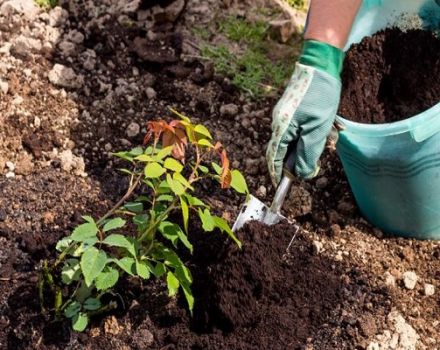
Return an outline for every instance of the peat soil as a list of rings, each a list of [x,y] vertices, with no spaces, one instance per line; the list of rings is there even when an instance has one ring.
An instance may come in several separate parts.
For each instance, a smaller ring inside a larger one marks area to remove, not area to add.
[[[370,37],[365,38],[358,44],[354,44],[347,53],[342,74],[343,85],[339,115],[351,120],[363,123],[386,123],[402,120],[421,113],[437,104],[440,100],[440,41],[433,33],[419,29],[415,29],[404,31],[398,28],[391,28],[379,32]]]
[[[126,305],[119,312],[93,320],[90,329],[80,334],[69,331],[68,325],[51,323],[41,315],[36,288],[37,272],[42,259],[53,257],[55,241],[70,232],[84,214],[101,215],[125,192],[126,179],[114,170],[120,166],[111,156],[111,152],[136,146],[142,141],[146,120],[172,117],[167,108],[172,107],[205,124],[226,147],[233,165],[245,173],[252,193],[269,203],[273,189],[266,170],[264,151],[270,135],[270,111],[278,96],[252,100],[232,86],[229,79],[215,74],[211,61],[199,57],[197,39],[190,30],[195,25],[212,25],[218,17],[229,13],[243,16],[255,9],[255,2],[220,2],[216,0],[170,1],[152,11],[150,2],[109,1],[86,1],[80,6],[75,1],[61,1],[61,7],[44,12],[23,0],[29,7],[25,11],[13,1],[0,1],[0,349],[7,349],[319,349],[439,349],[440,244],[388,237],[367,223],[358,213],[338,159],[330,147],[326,150],[320,173],[314,181],[295,183],[284,213],[303,227],[288,253],[286,248],[294,232],[293,227],[285,224],[269,228],[253,223],[238,234],[245,245],[240,251],[218,234],[203,235],[195,223],[190,234],[195,246],[194,254],[185,258],[195,278],[196,309],[191,319],[182,300],[168,299],[165,286],[159,281],[144,284],[128,279],[120,291]],[[205,187],[201,192],[218,213],[232,222],[243,199]]]

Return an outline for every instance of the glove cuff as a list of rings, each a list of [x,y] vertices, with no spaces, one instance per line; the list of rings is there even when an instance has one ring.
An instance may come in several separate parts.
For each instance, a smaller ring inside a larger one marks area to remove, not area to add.
[[[326,43],[314,40],[306,40],[304,43],[302,53],[298,62],[304,65],[310,66],[327,73],[340,81],[340,74],[342,70],[345,53],[340,49]]]

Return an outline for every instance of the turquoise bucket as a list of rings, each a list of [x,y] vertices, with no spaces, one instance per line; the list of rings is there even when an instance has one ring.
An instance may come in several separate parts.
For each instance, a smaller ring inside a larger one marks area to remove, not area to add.
[[[351,188],[362,214],[374,225],[388,233],[420,239],[440,239],[440,103],[420,114],[398,122],[374,125],[351,122],[338,115],[337,120],[346,127],[340,133],[337,145],[337,152],[341,160]],[[404,18],[407,23],[421,23],[426,30],[438,31],[440,23],[440,0],[377,0],[364,2],[354,24],[346,49],[353,43],[356,43],[380,30],[393,25]]]

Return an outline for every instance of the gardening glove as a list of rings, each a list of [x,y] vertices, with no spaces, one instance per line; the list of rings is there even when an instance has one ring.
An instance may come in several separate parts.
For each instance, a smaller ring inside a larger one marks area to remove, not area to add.
[[[276,105],[273,111],[272,136],[268,146],[266,156],[270,175],[274,183],[278,184],[282,175],[284,163],[289,151],[289,166],[287,170],[300,178],[307,179],[315,177],[319,170],[319,159],[324,149],[328,137],[332,129],[340,99],[341,87],[340,75],[344,57],[343,51],[326,43],[308,39],[303,46],[303,51],[290,81],[283,95]]]

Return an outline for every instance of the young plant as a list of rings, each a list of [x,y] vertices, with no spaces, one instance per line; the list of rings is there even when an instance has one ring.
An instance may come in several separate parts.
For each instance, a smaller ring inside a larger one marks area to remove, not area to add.
[[[227,153],[219,142],[213,143],[211,133],[201,124],[193,125],[188,118],[174,111],[181,118],[168,123],[162,120],[148,123],[148,131],[144,140],[144,146],[114,154],[132,164],[130,169],[122,169],[130,178],[130,184],[126,194],[109,212],[99,219],[88,216],[83,216],[84,222],[75,228],[70,235],[60,240],[55,247],[59,254],[51,266],[44,262],[39,285],[41,302],[44,307],[48,294],[55,299],[51,308],[57,319],[64,317],[70,318],[74,330],[83,331],[94,314],[110,310],[116,307],[114,288],[123,275],[148,280],[153,277],[162,278],[167,282],[169,296],[175,296],[181,289],[191,312],[194,304],[194,298],[191,291],[192,275],[178,254],[179,245],[192,252],[190,219],[193,215],[199,218],[205,232],[217,230],[227,234],[237,245],[242,246],[225,219],[213,214],[209,205],[196,196],[196,183],[209,179],[215,179],[223,189],[231,188],[242,194],[249,193],[245,180],[240,171],[230,169]],[[215,158],[220,160],[219,164],[215,162]],[[180,216],[181,220],[173,221]]]

